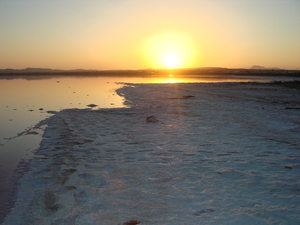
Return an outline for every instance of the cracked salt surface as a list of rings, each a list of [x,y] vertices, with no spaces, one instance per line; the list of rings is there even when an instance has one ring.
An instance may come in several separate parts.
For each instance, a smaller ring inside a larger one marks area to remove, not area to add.
[[[299,107],[299,90],[275,88],[270,85],[236,84],[223,84],[143,84],[128,86],[118,90],[119,95],[124,95],[130,108],[95,110],[63,110],[49,119],[41,146],[36,156],[30,163],[31,170],[20,179],[16,205],[3,224],[129,224],[125,221],[137,221],[141,224],[300,224],[300,133],[299,110],[286,110],[290,105]],[[146,118],[153,115],[158,121],[146,122]],[[188,95],[196,97],[188,98],[181,98]]]

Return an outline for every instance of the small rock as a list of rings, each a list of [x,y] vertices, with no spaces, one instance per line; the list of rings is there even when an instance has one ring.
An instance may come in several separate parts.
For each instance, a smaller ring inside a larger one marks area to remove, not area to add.
[[[99,106],[94,104],[91,104],[87,105],[87,106],[92,108],[97,106]]]
[[[56,114],[58,112],[56,111],[47,111],[47,113],[52,114]]]
[[[191,95],[185,95],[184,94],[183,99],[192,98],[196,96]]]
[[[146,118],[147,123],[148,122],[153,122],[151,123],[155,122],[158,122],[159,120],[154,116],[150,116]]]
[[[28,135],[38,135],[39,133],[35,131],[29,131],[25,133]]]
[[[206,209],[196,212],[197,213],[193,213],[195,214],[193,215],[200,216],[205,213],[211,213],[215,211],[216,210],[212,209],[208,208],[210,209]]]
[[[131,221],[124,222],[123,225],[134,225],[139,224],[142,222],[135,220],[129,220]]]

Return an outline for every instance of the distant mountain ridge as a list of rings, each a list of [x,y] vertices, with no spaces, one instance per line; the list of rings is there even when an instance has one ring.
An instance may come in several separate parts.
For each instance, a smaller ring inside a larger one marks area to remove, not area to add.
[[[0,73],[14,72],[27,73],[33,72],[34,73],[39,73],[56,72],[66,72],[68,71],[73,72],[90,71],[88,70],[82,69],[66,70],[57,69],[45,68],[33,68],[27,67],[29,68],[21,69],[14,69],[10,68],[4,69],[0,69]]]
[[[37,68],[15,69],[0,69],[0,74],[2,77],[5,76],[16,75],[14,76],[33,75],[61,75],[74,76],[72,75],[81,76],[142,76],[165,75],[204,75],[202,74],[209,75],[268,75],[273,76],[286,75],[290,75],[300,77],[300,70],[286,70],[275,67],[271,68],[267,68],[255,65],[248,69],[244,68],[235,68],[209,67],[188,68],[166,69],[151,69],[129,70],[91,70],[81,69],[65,70],[45,68]]]
[[[276,67],[268,68],[261,66],[257,65],[254,65],[248,69],[254,69],[269,70],[283,70],[280,68]]]
[[[157,70],[169,70],[167,69],[162,69],[164,68],[158,69],[151,69],[131,70],[118,70],[99,70],[81,69],[77,69],[65,70],[61,69],[41,68],[35,68],[27,67],[29,68],[21,69],[14,69],[10,68],[4,69],[0,69],[0,74],[3,73],[50,73],[69,72],[84,72],[111,71],[138,71]],[[236,69],[242,70],[247,68],[239,68],[231,69],[220,67],[197,67],[195,68],[178,68],[179,71],[180,70],[215,70],[213,71],[220,70],[238,70]],[[248,69],[253,70],[283,70],[283,69],[276,67],[269,68],[262,66],[256,65],[254,65]],[[173,69],[176,70],[178,70],[177,69]]]
[[[167,69],[145,69],[135,70],[127,69],[121,70],[123,69],[111,70],[98,70],[80,69],[64,70],[60,69],[42,68],[33,68],[27,67],[29,68],[21,69],[14,69],[10,68],[4,69],[0,69],[0,74],[7,73],[32,73],[54,73],[77,72],[93,72],[112,71],[145,71],[150,70],[148,71],[163,70],[169,70]],[[216,67],[200,67],[196,68],[178,68],[180,71],[181,69],[188,70],[225,70],[228,68]],[[173,69],[176,70],[178,69]]]

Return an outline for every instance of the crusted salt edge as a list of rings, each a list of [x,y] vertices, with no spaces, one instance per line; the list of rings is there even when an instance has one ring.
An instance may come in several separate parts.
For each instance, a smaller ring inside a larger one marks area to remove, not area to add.
[[[276,94],[269,88],[262,88],[251,85],[229,84],[153,84],[128,86],[118,90],[119,94],[123,93],[130,108],[93,111],[89,110],[64,110],[50,118],[44,136],[45,137],[37,154],[45,156],[31,160],[31,170],[19,180],[19,191],[15,207],[3,224],[122,224],[128,221],[139,221],[143,224],[207,224],[261,224],[279,222],[286,224],[299,224],[299,154],[299,133],[295,119],[299,114],[292,111],[286,112],[280,103],[274,104],[272,100],[280,98],[291,102],[293,93],[277,89]],[[153,115],[160,121],[148,123],[146,118]],[[188,95],[196,97],[190,98],[181,98]],[[285,166],[293,168],[287,170]]]

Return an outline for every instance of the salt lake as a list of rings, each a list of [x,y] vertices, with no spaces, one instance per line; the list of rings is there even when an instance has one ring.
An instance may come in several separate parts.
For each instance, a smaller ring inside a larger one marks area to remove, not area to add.
[[[0,79],[0,110],[1,114],[0,123],[0,189],[1,193],[0,218],[7,211],[5,210],[10,203],[10,196],[12,192],[13,182],[13,172],[17,167],[20,162],[26,162],[34,156],[34,150],[38,148],[42,138],[43,130],[45,126],[39,126],[33,129],[36,124],[63,109],[74,108],[83,109],[124,108],[124,98],[116,94],[115,90],[122,87],[126,83],[167,83],[234,82],[243,82],[256,81],[265,82],[273,80],[285,80],[286,78],[250,77],[242,77],[228,76],[224,77],[216,76],[193,76],[188,78],[171,76],[164,77],[89,77],[43,76],[4,77]],[[95,107],[89,107],[90,103],[96,105]]]

